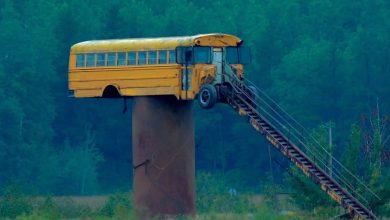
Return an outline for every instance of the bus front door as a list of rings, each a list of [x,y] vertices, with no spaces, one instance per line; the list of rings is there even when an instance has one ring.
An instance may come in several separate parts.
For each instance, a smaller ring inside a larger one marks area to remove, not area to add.
[[[217,84],[221,84],[222,82],[222,77],[223,63],[222,48],[213,48],[213,59],[212,64],[216,66],[216,78],[215,83]]]

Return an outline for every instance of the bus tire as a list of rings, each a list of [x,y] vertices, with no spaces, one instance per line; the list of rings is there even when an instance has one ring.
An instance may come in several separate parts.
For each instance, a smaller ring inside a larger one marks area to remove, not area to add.
[[[201,107],[205,109],[209,109],[211,108],[216,104],[217,100],[217,91],[215,87],[209,84],[204,84],[206,85],[201,86],[198,97],[198,102]]]

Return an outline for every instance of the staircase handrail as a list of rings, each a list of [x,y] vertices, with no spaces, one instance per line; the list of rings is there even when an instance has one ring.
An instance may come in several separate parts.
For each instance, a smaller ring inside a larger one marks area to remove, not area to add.
[[[318,141],[306,128],[297,121],[274,100],[252,82],[246,79],[240,80],[231,70],[230,74],[226,74],[229,78],[236,92],[244,93],[246,97],[272,119],[281,128],[289,132],[290,138],[292,136],[309,153],[314,160],[320,162],[322,167],[326,168],[325,171],[330,175],[329,171],[331,171],[333,177],[335,177],[347,188],[367,203],[369,202],[358,192],[359,188],[357,187],[353,187],[353,184],[337,168],[336,165],[340,166],[340,170],[346,173],[360,184],[361,188],[373,195],[378,199],[381,198],[375,193],[355,175],[350,171],[326,149]],[[248,84],[254,88],[256,92],[248,93]],[[272,112],[267,111],[260,103],[261,100]],[[309,141],[309,139],[314,146],[310,148],[307,145],[304,141]],[[328,160],[326,160],[332,158],[332,167],[329,167]],[[330,158],[324,159],[324,154]],[[279,119],[279,120],[271,113],[273,112]],[[260,92],[264,96],[262,97],[257,92]],[[301,129],[301,131],[297,130],[296,126]],[[276,108],[271,106],[272,103]]]

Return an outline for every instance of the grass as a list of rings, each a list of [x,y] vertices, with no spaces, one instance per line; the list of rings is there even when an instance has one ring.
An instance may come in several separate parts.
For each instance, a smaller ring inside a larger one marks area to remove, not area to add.
[[[9,195],[0,200],[0,207],[12,208],[12,212],[4,212],[0,214],[0,219],[34,220],[70,219],[75,220],[111,220],[136,219],[131,199],[131,194],[128,193],[116,194],[110,196],[74,197],[65,197],[29,198],[15,192],[11,192],[12,196]],[[206,220],[223,219],[223,220],[270,219],[278,220],[291,219],[303,220],[308,219],[328,219],[336,215],[338,210],[330,209],[319,209],[312,213],[303,212],[290,204],[287,196],[284,196],[271,203],[261,196],[257,195],[228,196],[201,197],[197,200],[198,208],[198,213],[196,216],[178,217],[171,217],[170,219]]]

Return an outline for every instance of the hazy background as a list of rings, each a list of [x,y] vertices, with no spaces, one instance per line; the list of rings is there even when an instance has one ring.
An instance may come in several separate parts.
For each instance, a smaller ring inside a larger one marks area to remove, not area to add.
[[[118,191],[130,191],[132,186],[131,125],[131,112],[122,115],[123,100],[86,99],[67,98],[67,73],[69,50],[72,45],[83,40],[121,38],[177,36],[217,32],[238,35],[252,50],[252,64],[246,67],[246,76],[277,100],[285,109],[310,129],[314,129],[322,137],[327,137],[326,123],[333,122],[334,153],[336,157],[346,162],[349,168],[386,197],[382,205],[388,203],[389,159],[390,67],[390,2],[385,0],[311,0],[257,0],[241,1],[205,0],[201,1],[181,0],[162,1],[158,0],[137,1],[133,0],[0,0],[0,191],[9,186],[17,186],[25,193],[33,195],[88,195],[112,193]],[[269,186],[277,185],[280,192],[302,192],[310,194],[304,183],[299,184],[292,177],[284,173],[291,165],[271,148],[273,176],[270,171],[270,162],[267,143],[227,106],[220,104],[210,111],[202,110],[194,103],[196,118],[196,168],[203,181],[219,181],[223,190],[233,188],[240,192],[262,193]],[[310,201],[301,199],[302,204]]]

